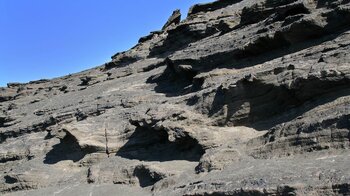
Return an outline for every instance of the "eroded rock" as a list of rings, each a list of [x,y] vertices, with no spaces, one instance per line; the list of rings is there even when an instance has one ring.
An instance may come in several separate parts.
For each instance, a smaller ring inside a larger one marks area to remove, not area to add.
[[[74,195],[78,194],[116,195],[248,195],[349,195],[350,103],[350,2],[346,0],[280,0],[238,0],[232,1],[220,0],[211,3],[196,5],[191,8],[187,18],[181,21],[179,12],[175,11],[162,30],[152,32],[139,40],[138,44],[128,51],[117,53],[110,62],[96,68],[52,80],[33,81],[27,84],[13,83],[0,90],[0,193],[39,195]]]

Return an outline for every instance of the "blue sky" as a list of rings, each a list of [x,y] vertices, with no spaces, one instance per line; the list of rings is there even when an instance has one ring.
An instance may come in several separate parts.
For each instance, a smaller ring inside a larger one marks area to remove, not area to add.
[[[197,3],[211,2],[208,0],[84,0],[0,0],[0,86],[4,86],[9,82],[26,82],[46,78],[51,78],[81,71],[107,62],[114,53],[126,50],[135,45],[140,37],[146,35],[151,31],[160,30],[174,9],[180,8],[184,19],[190,6]]]

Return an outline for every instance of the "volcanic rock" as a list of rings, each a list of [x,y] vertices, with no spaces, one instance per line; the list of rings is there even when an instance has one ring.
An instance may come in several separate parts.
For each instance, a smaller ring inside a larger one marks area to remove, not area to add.
[[[180,11],[175,11],[163,29],[140,39],[139,43],[131,49],[114,55],[111,61],[95,68],[59,78],[22,84],[12,83],[0,90],[0,193],[14,195],[350,195],[350,0],[219,0],[211,3],[196,5],[191,8],[186,19],[180,21]]]

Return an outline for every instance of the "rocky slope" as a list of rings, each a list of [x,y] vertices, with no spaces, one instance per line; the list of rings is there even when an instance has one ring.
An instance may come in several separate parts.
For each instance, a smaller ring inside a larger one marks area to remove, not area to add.
[[[186,19],[180,20],[181,14],[177,9],[162,29],[140,39],[139,43],[128,51],[114,55],[111,61],[93,69],[51,80],[40,80],[25,84],[13,83],[0,90],[0,193],[14,195],[233,195],[350,195],[350,54],[350,0],[221,0],[207,4],[194,5],[190,10]]]

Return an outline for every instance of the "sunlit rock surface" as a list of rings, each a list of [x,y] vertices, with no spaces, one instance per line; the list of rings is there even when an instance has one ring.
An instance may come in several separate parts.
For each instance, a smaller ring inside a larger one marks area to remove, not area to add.
[[[141,38],[138,44],[130,50],[114,55],[111,61],[93,69],[55,79],[34,81],[26,84],[12,83],[0,90],[0,193],[14,195],[270,195],[350,195],[350,0],[220,0],[212,3],[192,6],[186,19],[180,21],[180,13],[176,9],[162,29]]]

